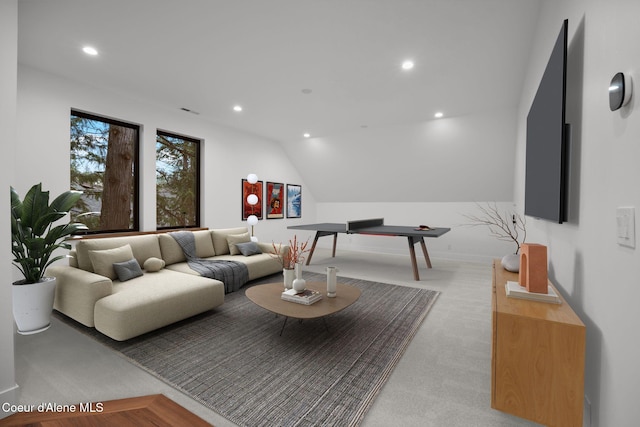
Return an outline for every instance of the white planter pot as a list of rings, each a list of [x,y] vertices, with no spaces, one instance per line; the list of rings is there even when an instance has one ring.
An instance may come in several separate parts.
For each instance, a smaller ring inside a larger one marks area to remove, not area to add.
[[[293,269],[283,269],[283,273],[284,285],[285,290],[288,290],[293,288],[293,281],[295,277],[295,273]]]
[[[55,296],[55,291],[56,281],[55,277],[44,277],[41,282],[33,284],[16,284],[21,282],[15,282],[12,287],[13,293],[13,314],[17,325],[18,333],[25,335],[41,332],[49,328],[51,315]]]
[[[501,264],[504,269],[511,272],[519,272],[520,262],[520,254],[510,254],[504,256],[501,261]]]

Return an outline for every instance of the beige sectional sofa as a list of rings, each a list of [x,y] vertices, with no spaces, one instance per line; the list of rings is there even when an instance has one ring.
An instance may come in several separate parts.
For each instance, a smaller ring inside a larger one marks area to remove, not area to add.
[[[217,307],[224,303],[225,285],[221,281],[201,276],[189,267],[181,247],[171,235],[164,233],[131,236],[79,240],[70,254],[69,265],[55,265],[48,268],[47,275],[57,277],[56,294],[54,308],[65,315],[118,341],[123,341]],[[246,244],[250,239],[246,227],[194,231],[196,257],[202,258],[239,261],[247,266],[249,280],[280,272],[283,267],[273,255],[273,245],[264,243]],[[289,247],[283,246],[280,250],[287,251]]]

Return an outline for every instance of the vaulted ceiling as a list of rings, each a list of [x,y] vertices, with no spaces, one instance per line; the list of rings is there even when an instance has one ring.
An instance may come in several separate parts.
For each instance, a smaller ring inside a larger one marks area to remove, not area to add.
[[[106,89],[119,91],[170,109],[187,109],[199,114],[201,119],[229,126],[281,142],[300,140],[306,131],[313,137],[330,137],[366,127],[389,126],[431,120],[438,110],[449,117],[517,105],[540,2],[532,0],[216,0],[20,0],[19,5],[19,63]],[[88,44],[98,50],[98,56],[87,56],[81,49]],[[401,63],[409,58],[416,65],[410,70],[402,70]],[[240,105],[244,111],[235,112],[233,106]]]

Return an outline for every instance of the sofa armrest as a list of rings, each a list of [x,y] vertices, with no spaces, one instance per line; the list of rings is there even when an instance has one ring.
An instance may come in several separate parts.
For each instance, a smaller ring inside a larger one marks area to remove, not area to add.
[[[94,308],[96,301],[113,293],[113,283],[109,278],[77,268],[61,265],[52,266],[47,269],[47,275],[56,277],[56,286],[54,308],[62,313],[87,326],[94,327]]]
[[[259,247],[263,253],[274,254],[275,256],[276,252],[274,249],[274,244],[263,242],[258,242]],[[283,255],[287,254],[289,250],[289,246],[287,245],[279,244],[275,244],[275,248]]]

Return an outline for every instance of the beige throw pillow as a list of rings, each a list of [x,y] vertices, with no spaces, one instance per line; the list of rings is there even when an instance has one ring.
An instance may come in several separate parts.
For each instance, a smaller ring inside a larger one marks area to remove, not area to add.
[[[116,263],[128,261],[134,258],[131,247],[128,243],[124,246],[112,249],[100,250],[89,250],[88,252],[94,272],[98,274],[109,278],[114,281],[117,277],[117,275],[112,265]]]
[[[232,235],[228,235],[227,238],[229,249],[231,255],[237,255],[241,254],[240,250],[236,246],[237,244],[242,243],[250,242],[251,240],[248,232],[242,234]]]
[[[145,271],[150,272],[155,272],[159,271],[163,268],[165,267],[165,261],[161,259],[153,257],[150,257],[152,258],[148,258],[143,264],[143,267]]]

